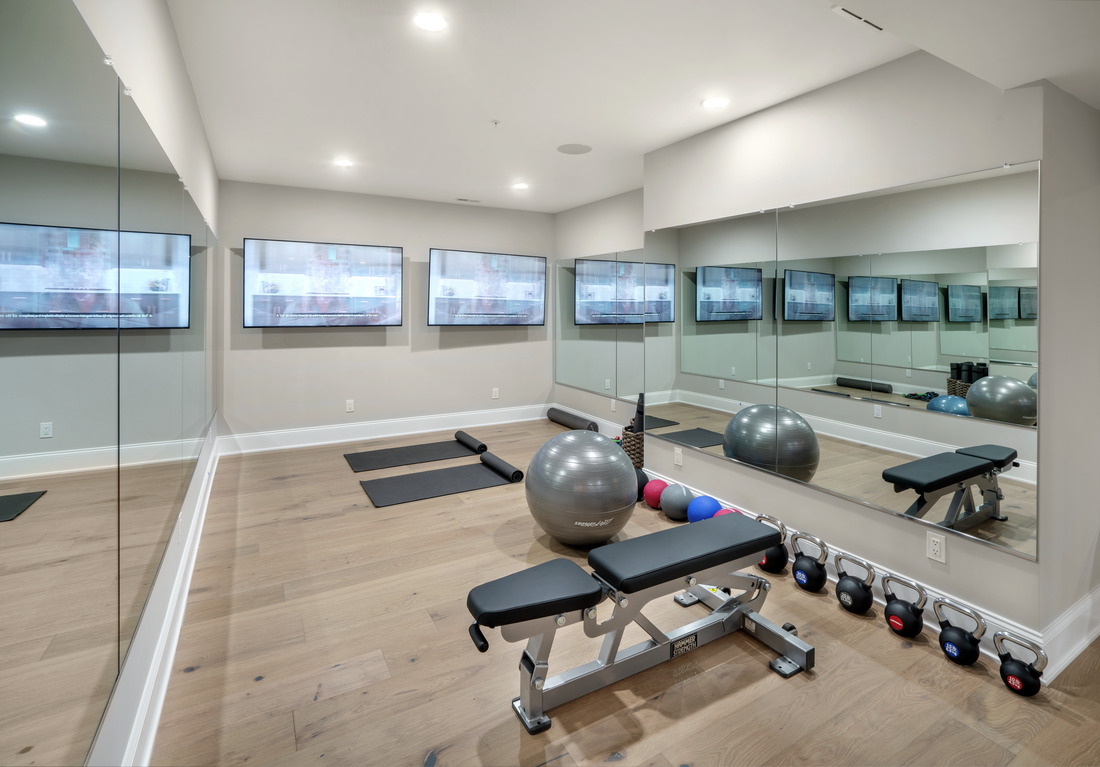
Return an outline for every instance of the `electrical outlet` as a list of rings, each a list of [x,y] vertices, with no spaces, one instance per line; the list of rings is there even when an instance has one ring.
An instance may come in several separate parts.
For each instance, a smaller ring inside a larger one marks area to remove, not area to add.
[[[53,438],[52,429],[53,425],[52,422],[40,422],[40,438]]]
[[[946,539],[944,535],[928,531],[927,535],[926,550],[926,555],[929,559],[943,563],[946,563],[946,556],[945,545]]]
[[[611,379],[606,377],[604,386],[605,390],[610,390],[611,386]]]
[[[674,465],[678,467],[683,467],[683,449],[680,447],[674,447]]]
[[[345,402],[345,412],[348,413],[354,412],[354,399],[347,399]]]
[[[610,408],[612,413],[616,412],[617,408],[617,402],[615,399],[611,399],[610,404]]]
[[[735,377],[736,375],[736,368],[735,366],[731,366],[730,371],[731,369],[731,377]]]
[[[882,406],[877,404],[873,406],[873,414],[875,418],[882,418]]]
[[[499,388],[494,386],[491,390],[491,398],[494,399],[499,399]]]
[[[812,369],[812,362],[808,361],[807,364],[807,371],[811,371]]]
[[[912,372],[911,369],[906,369],[905,374],[907,378],[911,377],[912,376]]]
[[[718,387],[721,391],[725,389],[725,380],[723,379],[719,379],[718,382]]]

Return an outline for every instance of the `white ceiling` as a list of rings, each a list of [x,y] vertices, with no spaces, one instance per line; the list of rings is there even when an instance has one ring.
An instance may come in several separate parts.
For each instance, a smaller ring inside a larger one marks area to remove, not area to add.
[[[1076,0],[845,0],[844,7],[884,28],[880,33],[825,0],[236,0],[168,0],[220,178],[452,202],[464,197],[482,205],[553,213],[641,187],[644,153],[921,49],[1004,89],[1045,78],[1100,109],[1100,2]],[[415,11],[441,11],[450,24],[443,33],[424,33],[410,23]],[[731,98],[730,107],[718,113],[702,110],[700,100],[715,93]],[[587,155],[562,155],[556,147],[572,142],[594,147]],[[338,154],[357,163],[346,170],[331,164]],[[521,179],[531,186],[524,192],[510,188]]]

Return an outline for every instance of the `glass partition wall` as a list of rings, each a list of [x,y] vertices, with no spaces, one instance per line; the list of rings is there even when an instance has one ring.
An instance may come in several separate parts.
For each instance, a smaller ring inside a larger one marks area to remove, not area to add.
[[[205,302],[208,262],[215,243],[196,207],[70,0],[0,0],[0,65],[7,74],[0,88],[4,119],[0,129],[0,387],[0,498],[44,493],[11,519],[0,521],[0,634],[2,687],[10,692],[0,704],[0,764],[76,764],[84,762],[189,483],[198,449],[213,414]],[[45,124],[15,120],[17,114],[35,114]]]
[[[1016,449],[1020,465],[1001,476],[1001,513],[1008,518],[948,531],[986,540],[1022,556],[1035,557],[1037,537],[1038,163],[1027,163],[866,194],[652,233],[646,239],[647,261],[651,242],[658,243],[665,261],[672,242],[681,286],[676,356],[647,344],[647,392],[672,390],[664,409],[723,436],[723,442],[698,449],[777,472],[893,514],[906,514],[917,493],[895,493],[881,471],[920,457],[971,445],[996,444]],[[981,373],[989,377],[974,396],[998,383],[1032,406],[1031,419],[1014,417],[998,402],[971,415],[966,396]],[[812,471],[783,470],[797,439],[785,417],[813,430],[820,458]],[[758,438],[751,454],[737,451],[726,438],[726,426],[741,434],[748,427]],[[651,430],[646,438],[676,439],[679,426]],[[927,524],[941,521],[947,500],[927,513]],[[648,372],[662,370],[660,383],[651,383]],[[670,385],[667,370],[677,371]]]

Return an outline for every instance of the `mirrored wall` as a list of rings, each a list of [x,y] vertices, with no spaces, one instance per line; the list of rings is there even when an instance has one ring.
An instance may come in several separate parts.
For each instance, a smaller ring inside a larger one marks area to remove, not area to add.
[[[0,0],[0,65],[5,73],[0,89],[0,357],[0,497],[38,496],[14,517],[0,523],[0,647],[0,683],[9,693],[0,704],[0,764],[78,764],[84,761],[177,516],[214,408],[207,327],[207,277],[215,242],[192,200],[70,0]]]
[[[1000,475],[1002,519],[943,529],[983,539],[1022,556],[1035,556],[1037,543],[1038,227],[1039,163],[1025,163],[961,176],[647,234],[645,258],[652,261],[651,241],[663,262],[673,258],[678,271],[677,349],[646,345],[647,369],[676,370],[674,380],[646,381],[648,413],[675,421],[675,425],[647,431],[647,439],[665,439],[733,460],[742,460],[888,512],[943,526],[948,500],[914,514],[915,491],[896,492],[881,472],[927,455],[991,443],[1016,450],[1019,464]],[[1015,399],[1030,403],[1031,417],[1001,400],[975,414],[965,409],[971,386],[981,391],[1007,389]],[[819,449],[811,470],[805,468],[809,459],[791,446],[803,440],[808,427]],[[743,446],[746,427],[759,437],[750,454],[730,447],[727,426],[741,434],[733,443]],[[685,425],[708,430],[712,436],[681,443]]]

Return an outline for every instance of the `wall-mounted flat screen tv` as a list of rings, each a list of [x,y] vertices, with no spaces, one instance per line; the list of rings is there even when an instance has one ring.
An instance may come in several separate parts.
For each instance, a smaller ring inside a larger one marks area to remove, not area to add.
[[[545,320],[546,257],[437,249],[431,249],[429,253],[428,298],[428,324],[432,326],[543,325]]]
[[[980,322],[982,318],[982,292],[980,286],[970,285],[948,285],[948,322]]]
[[[699,266],[696,271],[696,322],[705,322],[740,320],[762,320],[762,270],[758,268],[723,266]]]
[[[1019,315],[1021,319],[1037,319],[1038,313],[1038,287],[1030,286],[1019,287]]]
[[[0,223],[0,330],[35,329],[160,329],[189,328],[190,258],[190,235],[151,233]]]
[[[996,320],[1019,319],[1019,288],[1015,286],[996,286],[990,285],[988,289],[988,319]]]
[[[245,238],[244,243],[244,328],[363,326],[398,326],[402,324],[402,248],[396,247]]]
[[[848,318],[849,322],[872,321],[894,321],[898,320],[897,303],[897,278],[861,276],[850,276],[848,282]]]
[[[784,283],[783,320],[788,321],[835,321],[835,278],[833,274],[786,269],[784,273]]]
[[[938,322],[940,317],[939,306],[939,283],[932,281],[914,280],[902,278],[900,284],[901,321],[918,322]]]
[[[671,264],[576,259],[575,264],[575,325],[660,323],[674,321],[674,299],[675,267]]]

